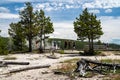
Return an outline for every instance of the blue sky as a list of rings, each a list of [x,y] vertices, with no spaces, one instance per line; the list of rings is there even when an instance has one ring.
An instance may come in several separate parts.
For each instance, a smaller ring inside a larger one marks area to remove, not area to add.
[[[120,0],[1,0],[0,3],[0,29],[2,30],[1,35],[4,36],[9,36],[8,33],[9,24],[12,22],[17,22],[19,19],[19,14],[18,14],[20,10],[24,9],[25,4],[23,3],[27,2],[31,2],[33,6],[35,12],[35,10],[38,10],[43,9],[45,12],[46,16],[50,16],[53,23],[53,24],[55,31],[54,33],[49,36],[53,37],[63,38],[70,39],[77,39],[77,37],[75,33],[74,32],[73,28],[73,23],[76,17],[78,17],[80,13],[81,14],[84,9],[84,8],[88,8],[89,12],[96,14],[99,20],[100,18],[101,22],[101,26],[103,30],[104,34],[100,39],[101,41],[109,43],[109,42],[113,43],[117,43],[120,44],[120,30],[119,32],[120,26]]]

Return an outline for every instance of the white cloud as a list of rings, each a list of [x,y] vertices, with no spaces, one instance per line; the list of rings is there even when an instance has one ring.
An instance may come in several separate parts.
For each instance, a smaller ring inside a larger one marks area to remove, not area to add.
[[[50,7],[50,3],[37,3],[39,4],[35,4],[35,10],[43,9],[47,11],[55,10],[55,8],[51,6]]]
[[[53,2],[39,3],[35,4],[34,3],[35,9],[39,10],[37,9],[43,9],[47,11],[53,11],[65,9],[78,8],[81,6],[77,4],[73,4],[61,2],[55,1],[57,2]]]
[[[120,0],[83,0],[85,1],[81,0],[68,0],[70,1],[63,0],[61,1],[55,0],[52,1],[54,2],[50,1],[52,2],[38,3],[37,4],[35,3],[36,6],[34,7],[38,9],[43,9],[47,11],[58,10],[65,9],[78,8],[82,8],[80,7],[85,8],[90,8],[94,9],[98,8],[109,9],[105,11],[107,12],[111,12],[110,8],[119,7],[120,7]],[[97,10],[95,10],[92,12],[99,13],[99,11]]]
[[[52,37],[61,38],[68,39],[72,39],[76,40],[77,38],[76,34],[75,33],[73,27],[74,29],[73,24],[73,22],[72,21],[68,22],[56,22],[53,24],[55,31],[56,32],[50,35]],[[55,33],[56,33],[56,34],[55,35]]]
[[[19,15],[10,13],[0,13],[0,18],[3,19],[8,19],[19,18]]]
[[[106,9],[110,8],[108,9],[115,7],[120,7],[120,0],[114,0],[116,1],[110,0],[54,0],[40,1],[42,0],[38,1],[40,0],[36,0],[32,2],[34,2],[33,4],[35,9],[36,10],[43,9],[47,11],[53,11],[65,9],[78,8],[82,8],[80,7],[85,8],[94,8],[92,9],[97,8],[102,8]],[[20,1],[22,0],[18,1],[19,2],[23,2],[24,0]],[[23,9],[24,8],[18,9],[20,8],[16,9],[19,10]],[[13,1],[17,1],[15,0],[10,0]],[[31,0],[29,1],[31,2],[33,1]],[[109,9],[108,13],[110,11]],[[25,0],[26,1],[28,0]]]
[[[66,5],[67,10],[68,9],[73,8],[75,7],[72,5]]]
[[[4,0],[4,2],[33,2],[33,0]]]
[[[106,9],[107,8],[120,7],[120,0],[44,0],[46,1],[42,0],[1,0],[0,4],[4,3],[15,2],[34,2],[36,5],[37,3],[42,5],[38,7],[41,8],[42,8],[46,6],[46,8],[50,7],[50,6],[49,4],[49,6],[43,5],[47,3],[51,4],[53,8],[58,7],[64,7],[64,9],[66,5],[68,9],[70,8],[74,8],[72,7],[77,8],[81,8],[82,5],[83,8],[87,8],[85,7],[90,8],[102,8]],[[52,4],[54,4],[55,2],[56,5],[52,5]],[[60,9],[62,8],[58,8]],[[62,5],[63,4],[65,5]]]
[[[50,11],[54,10],[54,9],[50,7],[45,9],[46,11]]]
[[[4,4],[13,3],[18,3],[31,2],[35,2],[37,0],[0,0],[0,4]],[[40,1],[41,1],[42,0],[40,0]]]
[[[12,22],[17,22],[19,20],[17,19],[0,19],[0,28],[1,32],[0,35],[6,37],[10,36],[8,34],[9,23],[10,24]]]
[[[112,11],[112,9],[107,9],[106,8],[105,13],[111,13]]]
[[[10,12],[10,10],[4,7],[0,7],[0,13],[3,12],[1,13],[6,13]]]
[[[17,11],[21,11],[24,10],[25,7],[22,7],[14,9]]]
[[[83,3],[83,8],[95,8],[95,7],[93,3],[85,3],[84,5]]]
[[[0,35],[6,37],[10,36],[8,34],[8,27],[10,26],[6,25],[1,25],[0,28],[1,32]]]
[[[31,2],[33,0],[9,0],[7,1],[16,2]]]
[[[89,10],[90,13],[96,13],[94,14],[100,13],[100,11],[96,9],[92,10]]]
[[[85,3],[83,4],[83,8],[104,8],[104,9],[116,7],[120,7],[120,0],[94,0],[91,2]]]
[[[102,23],[102,25],[101,23],[104,33],[104,34],[101,38],[102,41],[106,42],[110,42],[114,39],[120,39],[120,30],[119,32],[120,28],[119,24],[120,26],[119,20],[120,22],[120,17],[110,17],[104,16],[100,18]]]

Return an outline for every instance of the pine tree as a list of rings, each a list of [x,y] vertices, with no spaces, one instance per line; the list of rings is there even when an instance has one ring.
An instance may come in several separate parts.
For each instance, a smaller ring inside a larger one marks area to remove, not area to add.
[[[100,38],[101,35],[103,34],[102,29],[100,24],[101,24],[100,20],[97,20],[96,14],[95,16],[93,13],[89,13],[87,9],[88,8],[86,8],[81,15],[77,18],[76,19],[74,22],[74,30],[77,35],[79,39],[83,40],[88,39],[89,47],[89,54],[93,54],[94,53],[93,40]]]
[[[53,23],[51,21],[50,17],[46,17],[44,11],[42,10],[38,11],[36,11],[35,16],[36,14],[36,18],[35,18],[38,26],[40,27],[39,33],[41,34],[39,34],[40,38],[40,51],[43,52],[42,47],[42,40],[44,44],[44,50],[45,48],[45,34],[48,34],[53,33],[54,29],[53,28]]]
[[[10,28],[9,31],[10,36],[11,36],[15,39],[13,40],[17,39],[16,40],[22,39],[23,34],[24,36],[24,38],[28,40],[29,46],[29,52],[33,51],[32,50],[32,40],[34,37],[39,35],[40,37],[41,44],[39,45],[42,45],[42,39],[44,42],[45,45],[45,34],[48,34],[53,32],[54,31],[53,27],[53,23],[51,22],[50,17],[46,17],[43,10],[38,11],[34,12],[31,3],[27,2],[26,4],[25,2],[25,8],[21,11],[19,13],[20,17],[20,21],[17,23],[11,23],[10,26],[11,30]],[[44,38],[43,40],[42,38],[43,35],[44,37]],[[19,32],[21,31],[21,33],[17,33]],[[16,41],[16,45],[18,45],[17,43]]]
[[[26,8],[25,6],[24,10],[20,11],[20,17],[21,21],[20,21],[23,28],[24,33],[29,43],[29,52],[33,51],[32,50],[32,39],[38,34],[39,30],[39,28],[36,23],[35,19],[35,15],[33,11],[33,7],[32,7],[31,3],[27,2],[26,4]]]
[[[12,39],[14,46],[14,50],[22,50],[24,45],[25,45],[25,38],[24,34],[23,29],[20,22],[16,23],[11,23],[10,25],[10,29],[8,29],[8,31],[9,35],[13,38]]]

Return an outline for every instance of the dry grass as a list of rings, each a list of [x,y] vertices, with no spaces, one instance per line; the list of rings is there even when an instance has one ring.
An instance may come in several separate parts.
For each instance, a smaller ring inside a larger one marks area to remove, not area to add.
[[[112,75],[111,78],[114,80],[120,80],[120,74],[114,74],[116,75]]]
[[[74,72],[74,71],[76,68],[76,64],[74,63],[75,64],[71,63],[60,63],[62,64],[56,67],[58,68],[54,70],[55,75],[56,73],[60,75],[61,73],[61,75],[65,75],[69,77],[69,80],[74,80],[76,75]]]
[[[81,59],[79,58],[72,58],[74,59],[70,59],[60,62],[61,63],[75,63],[79,61]]]
[[[76,64],[70,63],[62,63],[61,65],[57,66],[57,69],[56,70],[66,73],[67,72],[71,72],[75,70],[76,66]]]
[[[113,74],[107,75],[102,79],[105,80],[120,80],[120,73],[118,74]]]
[[[69,80],[73,80],[74,79],[76,74],[74,73],[74,69],[75,70],[77,66],[76,63],[79,59],[77,58],[73,58],[75,59],[64,60],[66,61],[60,62],[60,66],[59,64],[56,69],[53,71],[60,73],[58,74],[62,74],[67,76],[71,79]]]
[[[113,59],[115,60],[109,59],[102,59],[101,62],[110,63],[115,63],[120,64],[120,59]]]
[[[18,58],[14,57],[11,57],[7,56],[6,58],[5,56],[3,60],[16,60]]]

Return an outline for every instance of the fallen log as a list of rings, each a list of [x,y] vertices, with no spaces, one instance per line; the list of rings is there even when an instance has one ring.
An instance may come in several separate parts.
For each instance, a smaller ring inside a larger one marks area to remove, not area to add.
[[[39,65],[35,66],[30,66],[17,69],[10,70],[8,73],[12,73],[24,71],[29,70],[42,68],[49,68],[51,66],[49,65]]]
[[[81,60],[85,61],[86,63],[90,63],[95,64],[101,66],[106,66],[111,67],[116,66],[116,68],[120,68],[120,64],[116,64],[108,63],[104,63],[100,62],[87,59],[82,58]]]
[[[31,63],[27,62],[19,62],[7,61],[0,61],[0,64],[7,65],[29,65]]]
[[[7,67],[7,65],[1,64],[0,63],[0,67]]]

